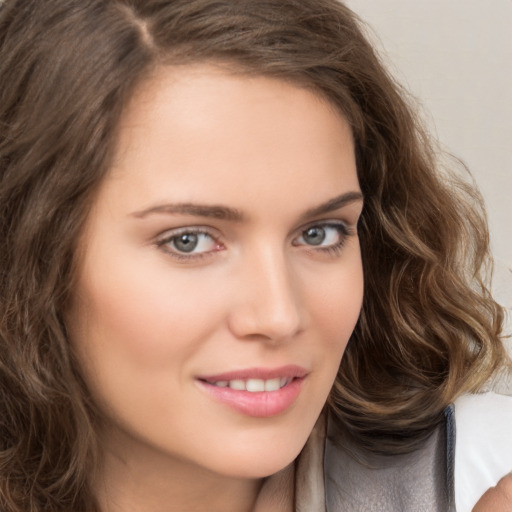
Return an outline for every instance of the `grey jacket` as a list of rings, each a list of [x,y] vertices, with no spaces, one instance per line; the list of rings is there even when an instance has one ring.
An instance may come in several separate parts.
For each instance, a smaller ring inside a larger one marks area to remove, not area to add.
[[[297,462],[295,489],[295,511],[303,512],[455,512],[454,482],[455,428],[453,405],[445,411],[444,421],[420,449],[411,454],[394,456],[358,455],[357,460],[331,440],[338,437],[333,423],[329,422],[325,437],[325,424],[320,420]]]

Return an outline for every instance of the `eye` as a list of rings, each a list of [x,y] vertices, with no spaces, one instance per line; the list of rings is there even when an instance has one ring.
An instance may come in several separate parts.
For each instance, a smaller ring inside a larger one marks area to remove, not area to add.
[[[303,230],[300,235],[294,242],[295,246],[304,245],[321,250],[333,250],[341,248],[345,242],[346,238],[350,235],[350,230],[344,223],[325,223],[310,226]]]
[[[180,258],[189,258],[200,257],[212,252],[222,249],[222,245],[211,235],[205,231],[189,228],[178,230],[171,232],[167,232],[161,239],[157,241],[157,246],[174,256]]]

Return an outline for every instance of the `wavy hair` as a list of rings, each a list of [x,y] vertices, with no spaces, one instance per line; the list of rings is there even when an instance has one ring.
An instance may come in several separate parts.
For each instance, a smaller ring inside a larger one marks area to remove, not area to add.
[[[227,65],[234,72],[274,77],[309,88],[333,103],[350,123],[354,135],[358,174],[365,201],[359,228],[365,277],[365,295],[360,319],[351,338],[326,408],[345,434],[358,445],[382,454],[412,450],[439,423],[443,409],[461,393],[478,390],[505,358],[500,336],[503,312],[489,294],[484,275],[489,266],[488,233],[481,198],[465,181],[440,166],[436,148],[421,128],[405,94],[382,66],[354,13],[336,0],[7,0],[0,6],[0,508],[6,512],[35,511],[98,510],[88,482],[98,460],[95,433],[97,415],[68,342],[64,313],[73,295],[78,240],[99,185],[109,169],[121,112],[136,88],[158,66],[213,61]]]

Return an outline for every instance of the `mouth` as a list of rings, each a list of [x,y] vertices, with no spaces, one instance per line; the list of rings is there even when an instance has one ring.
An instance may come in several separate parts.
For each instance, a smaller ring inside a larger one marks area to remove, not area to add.
[[[214,376],[200,377],[196,379],[200,387],[217,402],[245,415],[255,417],[268,417],[282,414],[290,408],[299,396],[308,373],[305,369],[297,366],[288,366],[274,369],[250,369],[226,373]]]
[[[280,377],[282,378],[265,379],[267,380],[253,378],[245,380],[241,379],[210,381],[203,381],[206,383],[221,388],[228,388],[239,391],[245,391],[253,393],[262,392],[270,392],[277,391],[291,383],[294,378],[288,377]]]

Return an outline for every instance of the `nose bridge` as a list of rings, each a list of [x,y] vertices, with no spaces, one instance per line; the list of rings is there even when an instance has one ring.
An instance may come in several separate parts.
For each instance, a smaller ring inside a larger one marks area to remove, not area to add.
[[[240,266],[239,293],[239,303],[233,308],[232,325],[238,336],[251,336],[258,335],[275,340],[289,338],[301,330],[303,320],[300,305],[299,288],[293,270],[284,250],[277,247],[263,246],[244,259]]]

